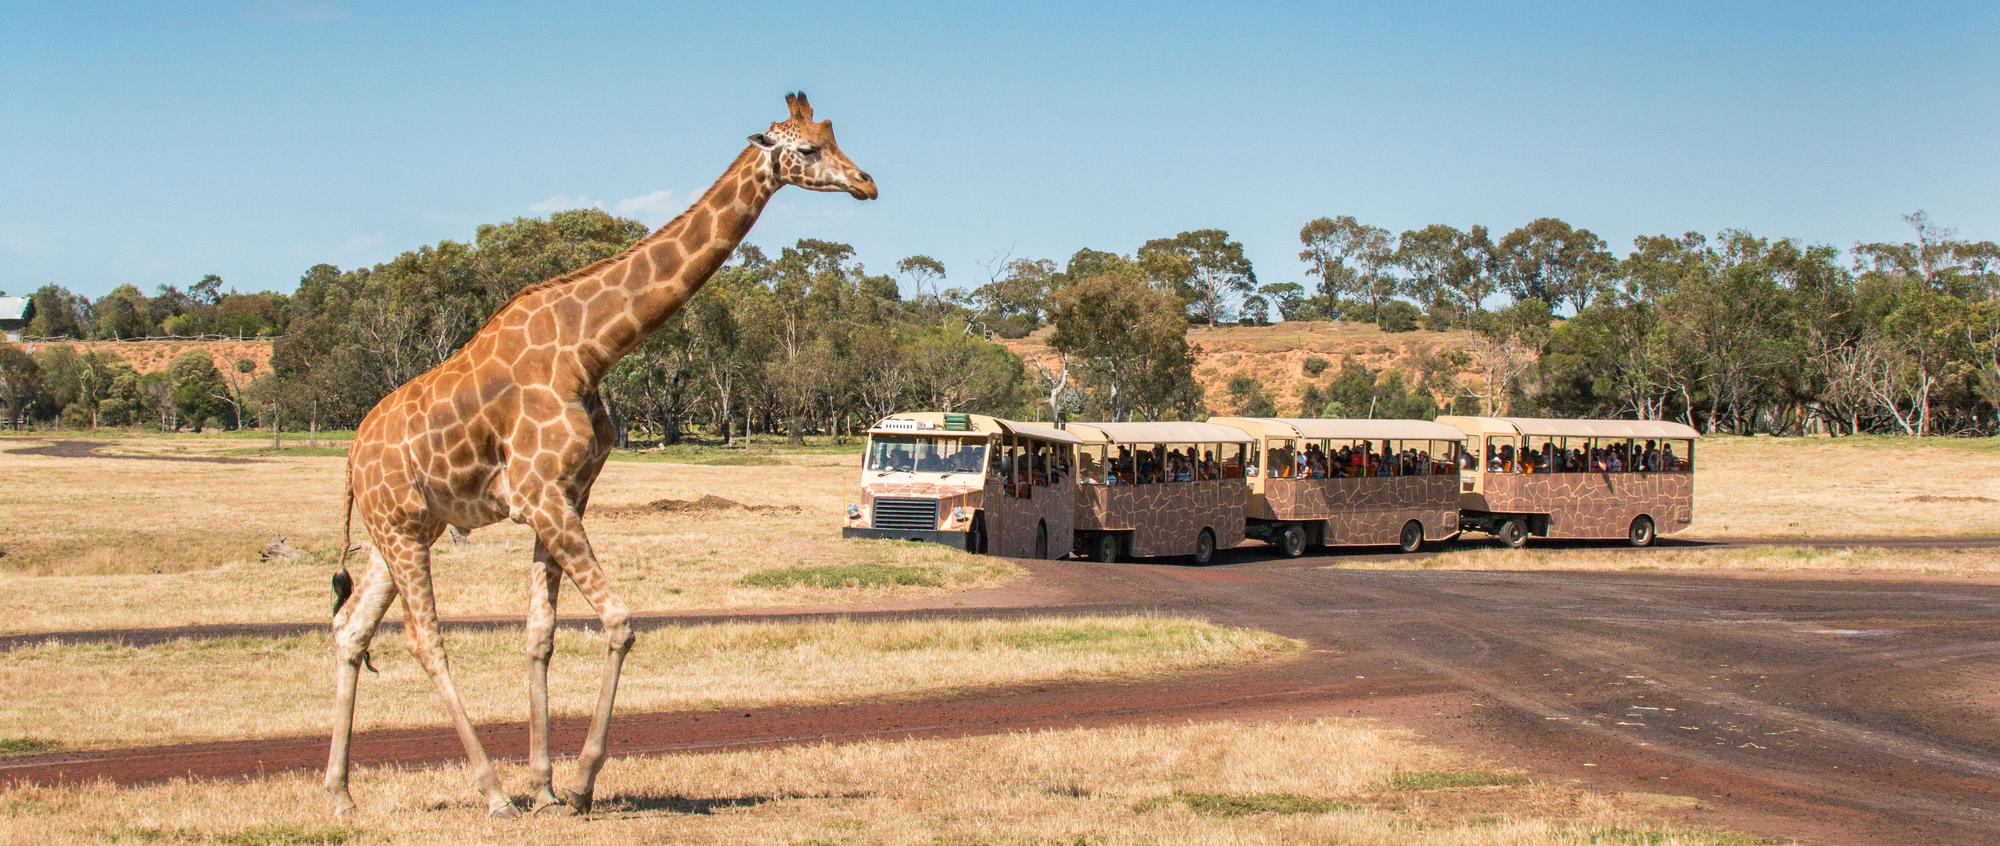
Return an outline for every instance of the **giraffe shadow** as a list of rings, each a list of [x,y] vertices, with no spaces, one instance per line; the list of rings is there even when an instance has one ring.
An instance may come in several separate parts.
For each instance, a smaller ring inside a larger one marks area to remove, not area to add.
[[[726,797],[689,797],[667,794],[641,794],[621,795],[598,800],[595,811],[612,814],[631,814],[664,813],[687,815],[707,815],[719,811],[755,807],[771,802],[792,799],[852,799],[869,798],[872,794],[864,792],[812,794],[791,793]]]

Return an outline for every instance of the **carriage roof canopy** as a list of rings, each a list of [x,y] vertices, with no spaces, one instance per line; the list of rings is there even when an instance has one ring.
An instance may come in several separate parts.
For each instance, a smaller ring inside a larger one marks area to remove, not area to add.
[[[1437,422],[1449,424],[1470,434],[1528,435],[1532,436],[1679,439],[1697,439],[1700,433],[1689,426],[1671,421],[1562,419],[1504,417],[1448,417],[1439,417]]]
[[[1432,421],[1388,419],[1264,418],[1232,417],[1213,417],[1210,422],[1230,426],[1266,438],[1284,438],[1376,440],[1463,440],[1465,434],[1457,428]]]
[[[1068,424],[1068,428],[1086,443],[1107,444],[1132,443],[1203,443],[1226,442],[1247,443],[1254,440],[1247,432],[1233,427],[1201,422],[1093,422]]]
[[[1044,424],[1018,422],[985,415],[936,412],[905,412],[887,416],[870,428],[869,434],[900,435],[920,434],[937,436],[986,435],[1009,433],[1029,438],[1075,444],[1083,442],[1073,434]]]

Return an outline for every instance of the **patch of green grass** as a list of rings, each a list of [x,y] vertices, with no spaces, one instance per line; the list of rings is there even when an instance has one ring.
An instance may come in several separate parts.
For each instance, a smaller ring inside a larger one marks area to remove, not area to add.
[[[698,445],[682,444],[658,449],[630,450],[617,450],[612,453],[609,460],[622,462],[691,464],[717,466],[757,466],[782,464],[780,460],[768,452],[733,449],[723,449]]]
[[[63,745],[58,741],[24,737],[20,738],[0,738],[0,755],[30,754],[53,751],[59,749]]]
[[[288,824],[265,824],[230,833],[211,836],[212,842],[229,846],[320,846],[324,844],[343,844],[355,840],[361,834],[357,829],[341,826]]]
[[[895,566],[875,564],[857,564],[773,569],[746,575],[740,582],[743,586],[769,588],[808,587],[827,589],[884,587],[889,585],[935,587],[943,586],[943,577],[939,568],[915,566]]]
[[[1136,804],[1133,809],[1141,814],[1174,804],[1183,804],[1194,814],[1204,816],[1238,817],[1265,814],[1318,814],[1356,810],[1358,806],[1352,804],[1291,794],[1262,793],[1258,794],[1230,794],[1196,793],[1177,791],[1169,796],[1151,798]]]
[[[360,830],[345,826],[290,824],[273,823],[255,826],[237,831],[219,833],[196,830],[123,825],[113,829],[98,829],[93,832],[104,840],[123,842],[189,842],[230,846],[335,846],[355,841],[360,835]]]
[[[281,448],[275,448],[268,445],[255,447],[242,447],[225,450],[217,454],[231,456],[254,457],[344,457],[348,455],[348,450],[345,445],[337,447],[324,445],[316,447],[304,443],[288,444]]]
[[[1572,829],[1561,833],[1556,839],[1560,842],[1582,844],[1586,846],[1666,846],[1670,844],[1700,844],[1704,846],[1763,846],[1777,842],[1766,838],[1723,831],[1679,829],[1637,830],[1618,826],[1599,826],[1583,829]]]
[[[1409,771],[1394,773],[1386,783],[1386,789],[1402,791],[1417,791],[1494,786],[1514,786],[1528,783],[1528,779],[1524,775],[1473,770],[1447,770],[1443,771]]]

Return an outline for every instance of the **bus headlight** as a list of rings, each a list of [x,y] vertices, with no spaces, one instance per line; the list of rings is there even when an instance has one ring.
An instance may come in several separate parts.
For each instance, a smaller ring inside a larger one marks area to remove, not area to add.
[[[954,523],[964,522],[966,519],[966,513],[963,507],[954,507],[950,517]]]
[[[860,519],[860,510],[858,506],[854,504],[848,504],[846,508],[847,515],[850,520],[856,520]]]

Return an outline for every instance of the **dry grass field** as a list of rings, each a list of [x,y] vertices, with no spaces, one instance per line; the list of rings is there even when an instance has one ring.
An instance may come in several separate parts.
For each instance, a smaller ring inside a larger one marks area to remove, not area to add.
[[[1822,438],[1711,437],[1697,443],[1695,522],[1687,534],[1703,536],[1771,537],[2000,536],[2000,439],[1917,439],[1878,437]]]
[[[1133,678],[1296,655],[1303,644],[1267,633],[1222,628],[1187,619],[1126,617],[987,621],[705,625],[648,632],[628,659],[619,689],[618,707],[634,711],[726,708],[930,696],[956,689],[1063,679]],[[330,637],[316,635],[283,639],[243,638],[177,641],[150,647],[58,642],[0,653],[0,689],[35,691],[0,706],[0,736],[68,749],[310,734],[325,731],[333,668]],[[453,677],[475,722],[524,719],[525,664],[520,633],[512,631],[454,635],[449,640]],[[430,678],[402,646],[400,636],[378,638],[374,662],[380,674],[364,676],[356,729],[449,724]],[[549,676],[552,713],[587,716],[594,705],[604,645],[600,636],[561,630]]]
[[[8,521],[0,549],[0,633],[107,627],[322,620],[329,597],[326,580],[339,541],[343,463],[337,453],[257,455],[261,442],[237,437],[137,436],[103,440],[105,453],[237,458],[232,464],[132,459],[68,459],[7,454],[3,450],[43,441],[0,437],[0,510]],[[858,471],[855,451],[743,455],[764,463],[739,466],[696,465],[660,460],[613,460],[596,489],[590,522],[595,546],[630,604],[641,611],[849,602],[997,584],[1018,572],[1005,562],[927,545],[839,540],[839,511]],[[1800,537],[2000,535],[2000,444],[1987,440],[1718,438],[1705,439],[1698,447],[1696,522],[1686,536]],[[475,531],[468,546],[439,543],[433,559],[441,612],[449,616],[514,616],[524,611],[531,538],[524,527],[502,523]],[[1937,553],[1794,555],[1774,551],[1745,558],[1715,554],[1648,557],[1647,566],[1751,569],[1984,572],[1987,564],[1978,556]],[[867,564],[909,568],[913,583],[860,587],[752,587],[744,578],[768,570]],[[1633,566],[1580,554],[1503,557],[1478,549],[1428,562],[1429,566]],[[304,560],[258,560],[275,535],[312,556]],[[587,614],[571,593],[565,612]]]
[[[138,436],[103,441],[102,453],[234,458],[238,463],[111,458],[60,458],[6,454],[6,449],[43,443],[20,438],[0,438],[0,509],[8,523],[0,550],[0,633],[112,627],[326,619],[331,596],[327,582],[340,541],[344,460],[337,455],[241,457],[260,445],[240,438]],[[692,465],[638,458],[612,461],[594,491],[589,522],[594,547],[630,606],[641,611],[841,603],[996,584],[1011,578],[1017,569],[1001,560],[928,545],[838,539],[843,492],[858,478],[858,445],[852,455],[803,453],[755,457],[772,463],[747,466]],[[440,612],[447,616],[514,616],[524,614],[533,537],[523,526],[503,523],[475,530],[464,547],[442,539],[432,555]],[[868,564],[905,568],[908,584],[834,588],[750,586],[742,580],[763,571]],[[276,535],[309,557],[258,560]],[[566,591],[564,613],[589,615],[575,593]]]
[[[9,842],[457,844],[461,843],[918,844],[1463,844],[1618,844],[1732,846],[1766,841],[1674,824],[1696,801],[1671,795],[1590,793],[1571,784],[1539,782],[1421,742],[1412,734],[1367,720],[1323,720],[1036,732],[953,740],[809,746],[727,754],[612,758],[600,777],[598,812],[590,817],[489,821],[463,767],[359,771],[352,788],[363,812],[354,826],[332,825],[316,776],[286,775],[242,783],[180,782],[135,790],[93,784],[66,788],[18,788],[0,792],[0,816]],[[519,789],[527,782],[520,767],[501,767],[502,782]]]

